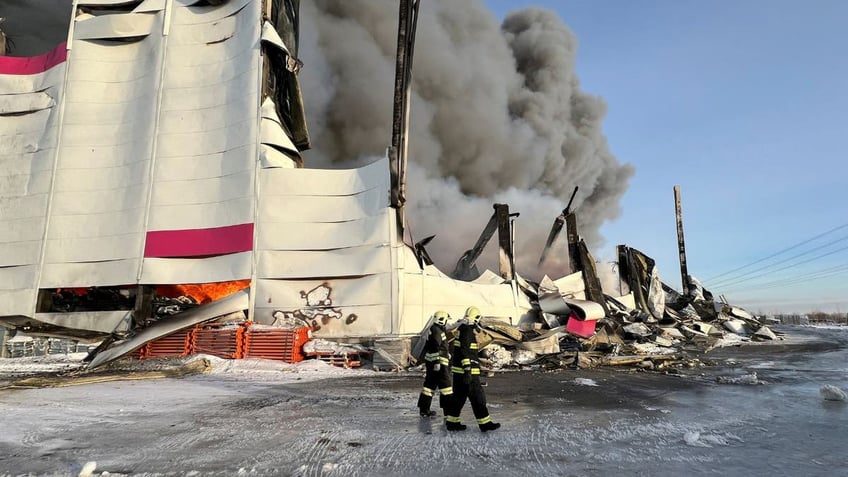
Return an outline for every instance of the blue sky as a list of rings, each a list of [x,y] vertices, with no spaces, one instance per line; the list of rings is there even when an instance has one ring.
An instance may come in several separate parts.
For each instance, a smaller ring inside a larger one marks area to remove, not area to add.
[[[614,257],[614,246],[624,242],[655,258],[664,281],[680,288],[672,186],[680,184],[689,270],[714,292],[724,293],[730,302],[757,312],[798,311],[848,312],[848,226],[730,274],[718,276],[847,224],[848,163],[845,143],[848,139],[848,2],[840,0],[760,0],[707,2],[692,0],[589,1],[523,0],[484,0],[497,17],[526,6],[540,6],[556,11],[578,38],[577,71],[584,91],[603,97],[610,108],[603,127],[609,143],[619,160],[634,165],[637,171],[622,201],[623,216],[601,229],[607,243],[596,247],[601,258]]]

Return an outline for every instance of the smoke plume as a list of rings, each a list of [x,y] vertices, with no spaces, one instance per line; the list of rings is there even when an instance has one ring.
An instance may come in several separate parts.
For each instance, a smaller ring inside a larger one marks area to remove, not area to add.
[[[491,215],[493,202],[509,203],[511,211],[522,214],[516,221],[516,248],[519,273],[539,276],[536,265],[554,218],[559,214],[576,185],[580,188],[572,208],[578,213],[579,232],[590,246],[601,246],[600,225],[620,214],[619,203],[634,169],[619,163],[610,151],[600,125],[607,109],[603,99],[581,92],[575,71],[576,39],[554,12],[533,7],[511,13],[500,26],[480,0],[424,0],[421,5],[413,64],[413,92],[410,133],[410,173],[408,177],[408,216],[415,238],[438,234],[428,249],[440,268],[449,272],[460,255],[474,243]],[[308,167],[337,167],[384,154],[391,137],[391,121],[397,28],[397,2],[389,0],[319,0],[302,3],[300,57],[307,66],[301,74],[314,148],[306,157]],[[546,271],[558,277],[567,270],[562,236]],[[479,264],[497,270],[495,254],[488,249]]]

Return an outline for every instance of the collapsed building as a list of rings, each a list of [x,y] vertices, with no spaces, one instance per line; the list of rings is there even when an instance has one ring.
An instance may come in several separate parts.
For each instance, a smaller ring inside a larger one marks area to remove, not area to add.
[[[36,57],[0,56],[0,245],[0,325],[32,335],[64,337],[102,343],[89,358],[94,367],[184,330],[210,323],[250,324],[254,329],[308,327],[312,338],[359,345],[400,366],[415,362],[414,339],[439,308],[458,318],[470,303],[481,309],[492,363],[499,350],[509,350],[511,362],[530,363],[567,352],[597,352],[608,356],[652,353],[648,344],[670,349],[685,343],[710,343],[719,333],[718,321],[732,332],[773,338],[745,311],[716,301],[695,283],[681,294],[661,282],[651,259],[632,248],[619,247],[619,270],[630,291],[613,295],[602,289],[587,245],[582,241],[569,206],[557,218],[542,259],[564,225],[573,274],[534,283],[515,270],[513,217],[507,204],[494,204],[494,212],[479,239],[449,275],[435,267],[426,252],[427,239],[413,243],[406,233],[406,150],[411,66],[418,1],[401,1],[393,137],[386,157],[356,169],[323,170],[306,168],[301,153],[311,146],[299,84],[298,0],[75,0],[65,43]],[[475,260],[497,231],[499,273],[476,271]]]

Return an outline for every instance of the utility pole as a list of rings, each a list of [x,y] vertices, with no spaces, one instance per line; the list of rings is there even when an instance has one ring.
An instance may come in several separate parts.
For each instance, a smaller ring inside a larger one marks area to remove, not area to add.
[[[680,185],[675,185],[673,189],[674,191],[676,218],[678,241],[678,245],[683,295],[687,297],[689,296],[689,286],[684,237],[680,189]]]

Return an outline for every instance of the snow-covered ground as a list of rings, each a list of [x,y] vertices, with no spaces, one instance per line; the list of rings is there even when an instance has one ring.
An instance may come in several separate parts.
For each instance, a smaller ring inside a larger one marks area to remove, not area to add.
[[[335,368],[318,361],[289,364],[258,360],[229,361],[212,358],[211,373],[180,378],[113,382],[58,388],[0,390],[0,475],[77,475],[87,463],[93,475],[302,475],[612,475],[844,475],[848,403],[824,400],[818,390],[825,384],[848,389],[848,331],[827,330],[841,337],[816,348],[756,347],[734,356],[740,348],[724,349],[719,367],[694,369],[682,376],[619,370],[566,370],[555,372],[504,372],[485,379],[491,414],[504,428],[490,433],[479,433],[467,404],[462,415],[470,430],[449,434],[438,419],[420,419],[414,405],[423,378],[419,372],[380,373],[367,370]],[[69,369],[67,362],[51,357],[0,361],[0,380],[54,367],[57,372]],[[149,361],[119,364],[129,370],[150,370],[175,365],[175,361]],[[716,377],[753,375],[766,384],[722,383]],[[810,330],[805,343],[821,342],[824,331]]]

